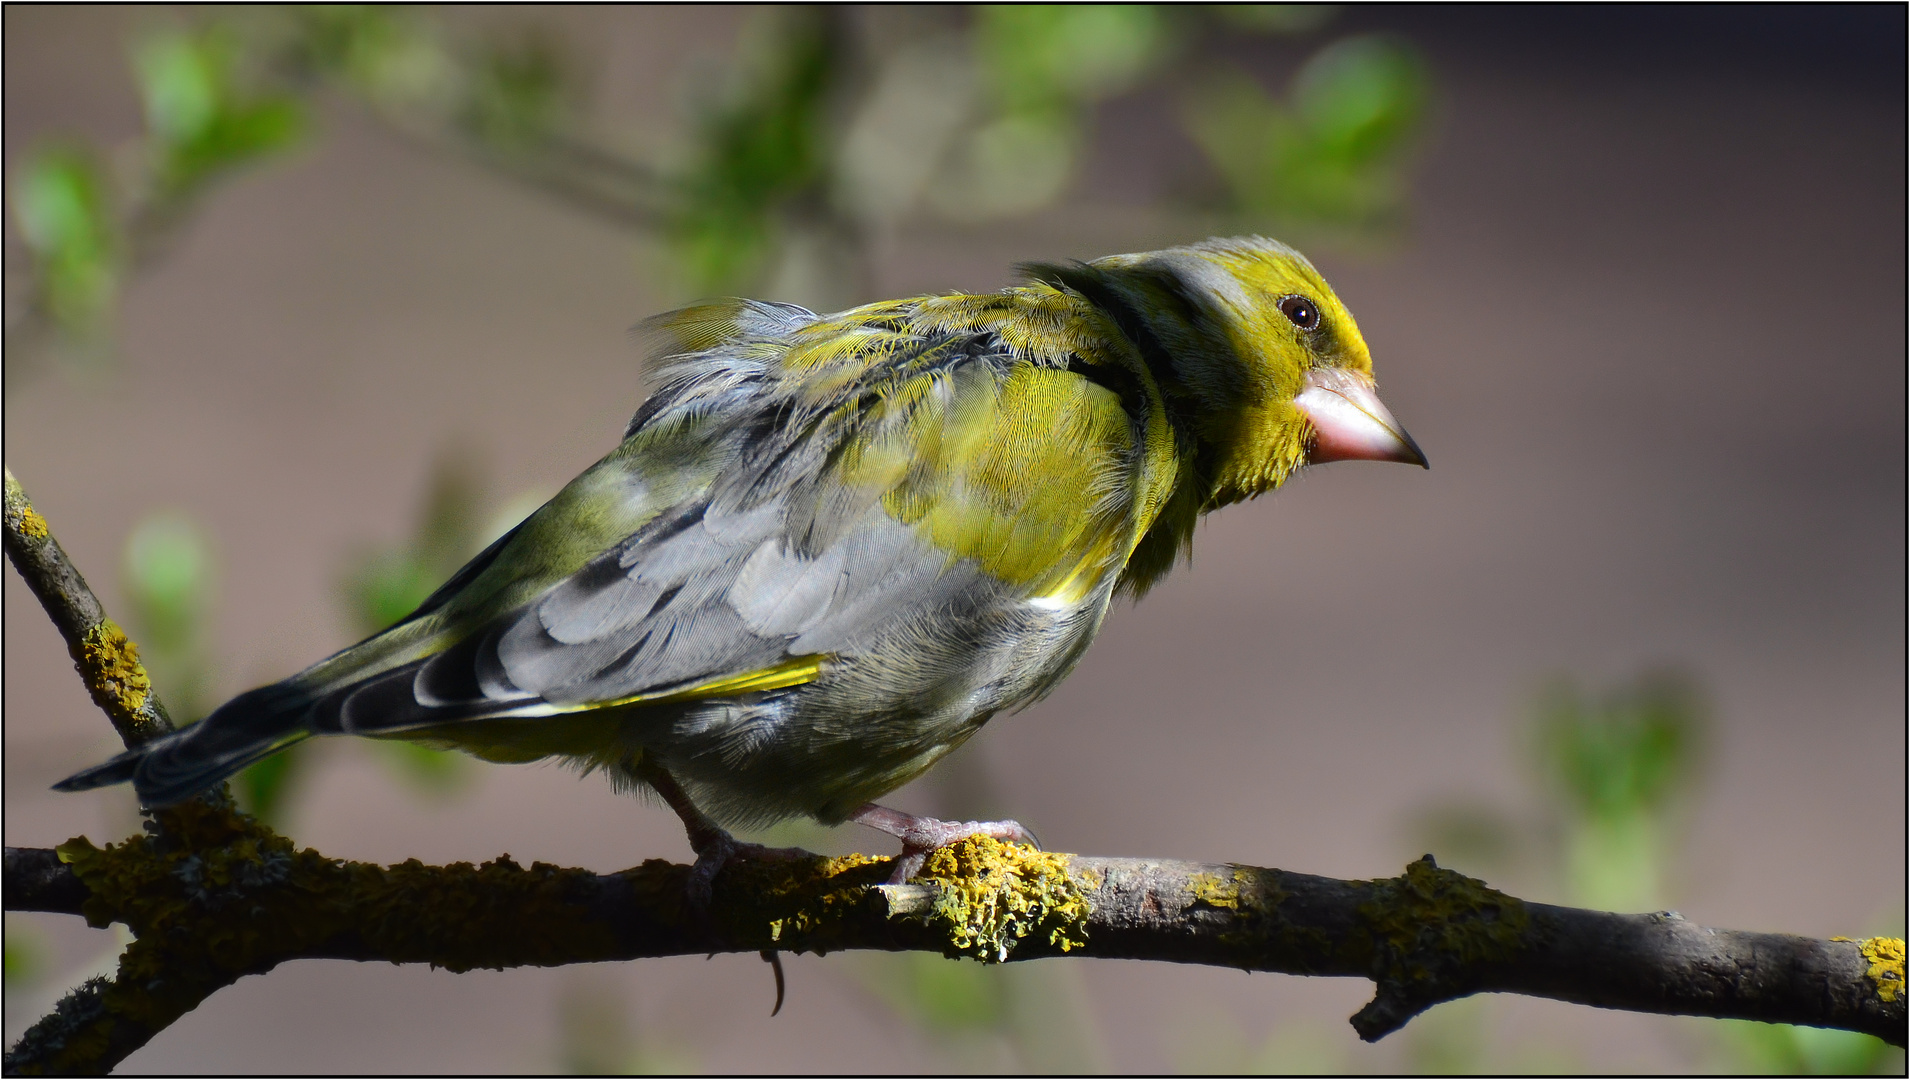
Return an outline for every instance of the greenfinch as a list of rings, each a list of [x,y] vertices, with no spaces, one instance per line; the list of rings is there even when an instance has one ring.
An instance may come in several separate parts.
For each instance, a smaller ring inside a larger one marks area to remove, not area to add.
[[[1067,265],[1024,265],[1025,284],[987,295],[917,295],[822,316],[792,305],[730,298],[659,315],[642,324],[658,389],[639,408],[620,445],[466,565],[402,622],[281,682],[239,695],[198,723],[61,782],[68,792],[130,780],[148,807],[181,802],[250,764],[316,734],[404,739],[510,763],[558,757],[660,795],[684,818],[702,865],[714,869],[738,850],[719,824],[757,825],[804,814],[828,825],[854,819],[902,837],[909,867],[927,850],[972,832],[1024,838],[1015,822],[942,823],[873,804],[966,741],[994,715],[1040,700],[1079,662],[1117,594],[1139,597],[1186,553],[1201,513],[1272,490],[1306,464],[1357,459],[1427,464],[1423,454],[1374,394],[1369,352],[1351,315],[1304,256],[1276,241],[1250,236]]]

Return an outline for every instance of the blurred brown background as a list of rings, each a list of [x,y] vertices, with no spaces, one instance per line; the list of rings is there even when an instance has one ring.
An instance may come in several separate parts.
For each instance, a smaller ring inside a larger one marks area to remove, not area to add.
[[[1339,876],[1386,876],[1425,850],[1533,900],[1567,899],[1547,857],[1547,795],[1526,743],[1536,694],[1555,675],[1605,688],[1662,664],[1685,670],[1710,702],[1704,761],[1680,801],[1661,901],[1706,924],[1820,935],[1902,932],[1905,868],[1905,134],[1901,11],[1346,11],[1321,34],[1388,29],[1425,56],[1435,92],[1401,231],[1381,242],[1308,245],[1365,330],[1385,398],[1432,458],[1432,471],[1338,464],[1208,519],[1189,568],[1110,622],[1083,665],[1048,702],[996,722],[957,759],[888,801],[924,812],[954,801],[1025,821],[1058,850],[1247,862]],[[354,639],[338,583],[356,554],[405,539],[446,448],[470,455],[494,512],[520,494],[547,495],[612,446],[641,395],[628,326],[678,299],[626,233],[447,155],[431,153],[335,102],[304,149],[223,184],[123,297],[113,367],[9,370],[4,456],[110,609],[121,607],[122,547],[138,520],[161,508],[190,514],[217,554],[212,699],[280,677]],[[790,957],[788,1006],[772,1020],[769,972],[751,956],[466,975],[335,962],[295,964],[226,989],[124,1064],[129,1072],[538,1071],[580,1066],[576,1042],[601,1029],[649,1067],[752,1072],[1018,1068],[1395,1070],[1438,1066],[1658,1071],[1725,1067],[1707,1022],[1603,1012],[1527,999],[1448,1005],[1377,1047],[1360,1044],[1345,1023],[1369,984],[1099,961],[1050,961],[1011,973],[1057,1009],[1049,1041],[910,1020],[884,993],[880,957]],[[290,835],[333,856],[382,861],[515,858],[610,869],[688,853],[674,818],[556,767],[478,767],[448,794],[422,794],[353,743],[326,747],[284,812]],[[1018,260],[1088,257],[1197,240],[1203,218],[1162,208],[1194,152],[1166,100],[1137,93],[1100,106],[1070,194],[1050,210],[969,227],[904,219],[876,236],[869,298],[1006,285]],[[5,841],[23,846],[124,836],[137,821],[124,789],[60,797],[46,785],[115,749],[50,627],[11,570],[5,581]],[[7,162],[57,134],[112,142],[140,131],[125,45],[140,29],[188,17],[156,10],[8,6],[4,15]],[[661,132],[684,85],[729,56],[748,14],[729,8],[443,12],[448,22],[546,25],[594,74],[586,112],[606,130]],[[113,942],[65,917],[8,916],[43,958],[41,978],[8,983],[7,1039]],[[1438,823],[1471,814],[1535,824],[1469,863],[1440,852]],[[1441,1035],[1485,1044],[1441,1059]],[[874,847],[878,838],[847,831],[822,843]],[[21,240],[8,220],[9,290]]]

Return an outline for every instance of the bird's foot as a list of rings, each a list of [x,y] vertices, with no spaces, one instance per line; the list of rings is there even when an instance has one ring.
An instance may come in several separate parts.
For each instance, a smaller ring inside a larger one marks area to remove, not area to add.
[[[1031,831],[1015,821],[977,821],[955,822],[914,815],[870,803],[851,814],[849,819],[892,835],[903,841],[903,850],[889,879],[889,884],[904,884],[920,871],[930,852],[973,836],[981,836],[1039,847],[1038,841]]]
[[[733,861],[744,860],[772,862],[801,860],[814,857],[812,853],[800,848],[773,848],[755,843],[741,841],[706,819],[690,831],[690,840],[697,857],[692,867],[687,887],[691,905],[700,915],[708,916],[715,878]]]
[[[650,785],[683,822],[690,845],[697,856],[687,883],[688,899],[696,918],[707,921],[716,877],[734,860],[785,861],[814,857],[811,853],[799,848],[776,848],[740,841],[700,811],[670,774],[652,762],[632,762],[628,767],[633,775]]]

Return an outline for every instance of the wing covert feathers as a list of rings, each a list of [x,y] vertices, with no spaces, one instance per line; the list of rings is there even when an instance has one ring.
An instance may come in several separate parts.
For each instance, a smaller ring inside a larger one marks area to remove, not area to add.
[[[501,719],[558,723],[561,717],[605,708],[781,692],[816,681],[844,661],[871,687],[915,694],[926,676],[888,678],[870,666],[906,645],[923,671],[953,672],[1003,624],[1002,606],[1037,602],[1058,610],[1102,598],[1148,525],[1136,508],[1159,505],[1158,405],[1131,399],[1146,370],[1088,304],[1044,284],[988,296],[923,297],[823,317],[790,305],[728,299],[686,308],[642,323],[659,387],[634,418],[623,444],[465,568],[403,623],[279,684],[239,696],[201,724],[66,781],[74,789],[133,778],[148,803],[175,801],[308,734],[407,734],[452,743]],[[1124,381],[1082,376],[1081,367],[1143,372]]]

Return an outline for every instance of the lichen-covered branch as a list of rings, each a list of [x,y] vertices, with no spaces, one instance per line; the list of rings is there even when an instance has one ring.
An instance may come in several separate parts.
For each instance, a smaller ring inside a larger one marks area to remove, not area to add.
[[[138,656],[138,648],[111,619],[8,468],[4,480],[4,546],[8,558],[27,584],[65,640],[76,667],[96,704],[106,713],[129,750],[173,730],[173,726]]]
[[[60,859],[56,850],[6,847],[4,863],[4,891],[7,910],[50,912],[78,915],[91,894],[85,885]]]
[[[1369,978],[1379,992],[1351,1021],[1363,1039],[1378,1039],[1438,1002],[1489,990],[1639,1011],[1753,1019],[1851,1029],[1904,1044],[1903,945],[1897,939],[1829,940],[1706,929],[1672,914],[1620,915],[1524,902],[1422,858],[1393,879],[1347,881],[1245,866],[1062,855],[975,838],[933,855],[916,884],[884,886],[892,860],[865,855],[735,862],[718,875],[706,918],[688,908],[688,867],[657,861],[610,875],[500,859],[482,866],[373,865],[335,860],[294,845],[226,806],[198,803],[163,812],[163,829],[102,849],[81,838],[52,851],[7,850],[6,908],[75,912],[97,927],[122,921],[136,933],[115,980],[86,988],[31,1030],[6,1058],[9,1074],[103,1072],[219,988],[292,959],[323,958],[425,963],[458,971],[724,952],[922,950],[992,962],[1070,955],[1208,964],[1251,970]]]
[[[103,1074],[218,989],[292,959],[324,958],[426,963],[457,971],[726,952],[922,950],[992,962],[1071,954],[1373,979],[1378,993],[1351,1021],[1362,1038],[1378,1040],[1437,1002],[1485,991],[1514,992],[1618,1009],[1787,1022],[1868,1032],[1901,1047],[1905,1040],[1904,943],[1899,938],[1858,941],[1710,930],[1671,914],[1621,915],[1527,903],[1422,858],[1397,878],[1352,882],[1255,867],[1061,855],[976,838],[931,854],[916,884],[885,886],[892,860],[864,855],[735,861],[717,877],[708,911],[689,908],[689,867],[656,861],[613,875],[500,859],[480,867],[354,864],[304,849],[235,811],[224,791],[151,815],[146,834],[102,849],[81,837],[54,849],[5,849],[5,910],[76,913],[97,927],[120,921],[135,932],[114,979],[93,979],[67,996],[5,1055],[7,1075]],[[5,477],[5,551],[66,639],[82,678],[130,748],[173,729],[130,642],[111,620],[9,471]]]

